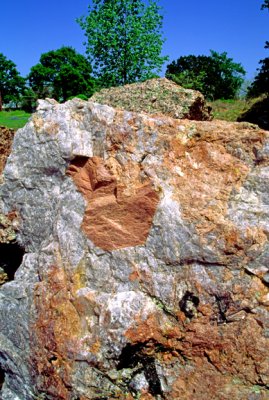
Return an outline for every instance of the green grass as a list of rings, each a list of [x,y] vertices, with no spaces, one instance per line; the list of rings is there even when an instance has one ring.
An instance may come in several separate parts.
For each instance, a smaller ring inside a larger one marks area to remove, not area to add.
[[[209,102],[208,104],[212,107],[212,111],[214,118],[229,121],[236,121],[239,115],[246,110],[251,107],[251,105],[258,99],[249,100],[247,101],[242,99],[239,99],[235,100],[217,100],[213,102]]]
[[[0,126],[3,126],[17,130],[18,129],[24,126],[27,122],[31,114],[20,110],[15,110],[17,111],[1,111],[0,114]]]

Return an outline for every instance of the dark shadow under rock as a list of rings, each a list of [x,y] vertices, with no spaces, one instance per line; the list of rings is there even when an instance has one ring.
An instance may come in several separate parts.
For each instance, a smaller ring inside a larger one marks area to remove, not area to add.
[[[246,111],[238,117],[237,121],[239,122],[243,122],[243,121],[252,123],[256,124],[261,128],[267,130],[269,130],[269,97],[264,97],[256,102]]]
[[[144,371],[144,373],[149,386],[149,393],[153,395],[163,395],[162,389],[155,365],[155,361],[154,357],[145,354],[146,343],[139,343],[137,344],[127,344],[125,348],[122,351],[119,364],[117,368],[119,370],[126,368],[135,368],[139,363]]]
[[[6,277],[5,281],[10,281],[14,279],[15,273],[21,264],[23,257],[25,253],[24,249],[16,242],[14,240],[13,242],[7,243],[0,243],[0,271],[2,271],[2,276],[4,273]]]
[[[1,390],[1,389],[4,383],[5,378],[5,374],[4,370],[0,367],[0,392]]]

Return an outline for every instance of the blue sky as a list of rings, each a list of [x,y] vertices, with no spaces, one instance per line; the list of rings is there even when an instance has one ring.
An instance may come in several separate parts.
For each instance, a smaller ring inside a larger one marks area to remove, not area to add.
[[[170,62],[184,55],[195,54],[193,55],[208,54],[210,49],[220,52],[226,51],[236,62],[241,62],[247,72],[247,78],[253,78],[260,59],[269,56],[269,50],[264,50],[264,42],[269,39],[269,10],[260,10],[263,0],[159,0],[159,4],[163,7],[164,22],[163,29],[166,40],[163,49],[163,54],[169,56]],[[76,18],[86,14],[90,0],[1,0],[0,48],[0,52],[15,63],[22,76],[26,76],[32,66],[38,63],[41,53],[57,49],[64,45],[71,46],[81,53],[86,53],[83,44],[85,40],[83,31],[75,21]]]

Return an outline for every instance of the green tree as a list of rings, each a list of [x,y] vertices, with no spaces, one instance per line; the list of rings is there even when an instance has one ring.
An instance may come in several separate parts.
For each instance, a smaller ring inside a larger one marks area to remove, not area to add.
[[[93,68],[94,74],[100,81],[102,86],[109,87],[122,85],[138,81],[143,81],[156,76],[167,57],[162,57],[161,53],[163,41],[161,33],[163,17],[160,14],[160,8],[155,1],[149,0],[148,6],[142,0],[93,0],[87,16],[82,17],[77,20],[84,31],[87,38],[86,47],[86,51]]]
[[[269,9],[269,0],[264,0],[264,2],[261,7],[262,9],[267,8]]]
[[[231,99],[236,96],[244,80],[245,71],[240,63],[234,63],[233,59],[228,57],[226,52],[221,53],[211,50],[210,52],[210,56],[198,56],[190,55],[181,57],[167,66],[166,77],[183,86],[183,87],[201,91],[208,100],[225,99]]]
[[[198,56],[191,55],[187,56],[183,56],[178,59],[167,66],[166,75],[167,78],[172,80],[185,88],[190,89],[198,90],[202,92],[206,97],[209,97],[211,90],[206,78],[208,73],[208,71],[212,69],[213,65],[211,58],[207,56]]]
[[[26,112],[31,113],[35,111],[36,105],[38,98],[37,94],[29,87],[26,87],[21,98],[20,107],[20,108]]]
[[[254,79],[253,83],[250,86],[247,95],[247,97],[257,97],[263,94],[269,95],[269,57],[267,57],[259,61],[259,63],[261,67],[257,69],[258,73]],[[269,0],[265,0],[261,7],[261,9],[269,8]],[[265,48],[269,49],[269,41],[266,41],[265,46]]]
[[[52,97],[59,101],[66,101],[69,97],[74,96],[79,93],[90,97],[94,91],[94,80],[91,75],[92,71],[91,66],[86,57],[78,53],[71,47],[62,47],[62,48],[42,54],[40,58],[40,62],[31,68],[30,74],[28,76],[29,85],[36,94],[38,98]]]
[[[259,64],[261,64],[261,67],[257,70],[259,71],[254,80],[250,86],[248,90],[247,97],[251,98],[252,97],[257,97],[263,94],[269,95],[269,57],[266,58],[261,60],[260,59]]]
[[[264,2],[261,7],[262,10],[266,8],[268,8],[269,10],[269,0],[264,0]],[[269,48],[269,41],[266,41],[265,46],[265,48]]]
[[[19,73],[16,68],[14,62],[8,59],[0,52],[0,110],[1,112],[4,103],[13,102],[16,104],[18,104],[21,95],[24,89],[25,85],[25,79],[21,77]]]

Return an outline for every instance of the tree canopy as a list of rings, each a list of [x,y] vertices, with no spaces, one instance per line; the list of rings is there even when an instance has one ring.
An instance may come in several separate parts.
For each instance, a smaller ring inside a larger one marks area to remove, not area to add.
[[[259,61],[259,63],[261,67],[257,69],[258,73],[249,87],[247,94],[247,97],[257,97],[263,94],[269,95],[269,57],[267,57]],[[269,0],[265,0],[261,7],[261,9],[269,8]],[[266,49],[269,49],[269,41],[266,41],[265,46]]]
[[[16,68],[16,66],[14,62],[8,59],[0,52],[0,110],[1,112],[3,103],[15,102],[17,104],[24,89],[25,85],[25,81],[20,75]]]
[[[29,85],[36,94],[38,98],[52,97],[59,101],[65,101],[70,97],[79,94],[83,94],[90,97],[94,91],[94,81],[91,74],[92,70],[91,66],[86,57],[78,53],[71,47],[62,47],[62,48],[44,53],[40,56],[40,62],[31,68],[30,74],[28,76]]]
[[[254,80],[250,86],[248,90],[247,97],[257,97],[263,94],[269,95],[269,57],[266,57],[266,58],[259,61],[259,64],[262,66],[257,70],[259,71]],[[269,42],[266,46],[266,48],[269,48]]]
[[[264,1],[261,7],[262,9],[267,8],[269,9],[269,0],[264,0]]]
[[[150,0],[148,4],[140,0],[93,0],[87,16],[82,17],[77,20],[84,31],[87,38],[86,47],[86,51],[93,68],[94,75],[100,80],[102,86],[106,87],[123,85],[137,81],[142,81],[156,76],[167,57],[162,57],[161,53],[163,42],[161,31],[163,18],[160,14],[160,8],[155,1]]]
[[[245,71],[240,63],[235,63],[232,58],[228,57],[226,52],[221,53],[211,50],[209,56],[202,55],[198,56],[190,55],[181,57],[167,66],[166,77],[183,86],[183,87],[201,91],[208,100],[225,99],[231,99],[235,97],[239,90],[244,80]]]

